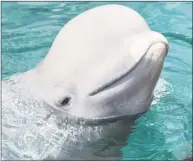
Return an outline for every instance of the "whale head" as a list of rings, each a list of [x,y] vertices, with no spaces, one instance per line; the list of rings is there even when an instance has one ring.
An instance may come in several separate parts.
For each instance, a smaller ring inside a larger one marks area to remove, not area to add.
[[[80,118],[89,119],[106,119],[139,114],[145,112],[149,107],[151,100],[153,91],[158,80],[163,67],[164,59],[168,52],[168,41],[164,36],[157,32],[151,30],[142,16],[135,11],[127,7],[120,5],[104,5],[88,10],[77,16],[67,23],[60,31],[53,43],[45,59],[32,70],[33,75],[30,79],[37,96],[47,104],[55,109],[59,110],[64,113]]]

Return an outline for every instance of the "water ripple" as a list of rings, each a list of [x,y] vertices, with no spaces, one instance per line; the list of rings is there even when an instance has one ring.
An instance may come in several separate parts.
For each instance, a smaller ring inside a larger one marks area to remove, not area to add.
[[[192,47],[192,36],[191,38],[188,36],[186,36],[182,34],[175,33],[171,33],[167,32],[169,33],[161,33],[167,37],[170,37],[174,39],[174,40],[178,40],[183,41],[191,45]]]

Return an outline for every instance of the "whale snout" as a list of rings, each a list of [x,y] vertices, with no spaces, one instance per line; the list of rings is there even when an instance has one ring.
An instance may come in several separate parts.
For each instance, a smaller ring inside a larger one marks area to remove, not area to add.
[[[153,92],[161,73],[163,66],[165,58],[168,53],[169,45],[167,39],[161,34],[157,32],[147,33],[147,37],[144,35],[138,39],[135,39],[139,41],[134,42],[130,48],[129,55],[130,53],[130,59],[134,57],[131,56],[136,56],[133,60],[137,60],[137,55],[142,55],[138,62],[134,63],[132,67],[128,65],[132,64],[127,60],[123,59],[117,67],[113,66],[114,76],[112,74],[113,72],[106,71],[106,75],[111,75],[111,79],[109,79],[99,86],[89,94],[89,100],[90,101],[86,102],[90,104],[85,106],[97,105],[94,116],[99,116],[103,118],[116,117],[128,115],[134,115],[139,114],[145,112],[149,108],[152,98]],[[102,106],[97,102],[103,102]],[[138,42],[138,47],[136,46],[135,42]],[[116,75],[117,71],[120,73]],[[133,50],[132,47],[136,47]],[[122,64],[125,64],[123,68]]]
[[[123,83],[128,80],[132,78],[128,76],[132,73],[136,74],[135,75],[135,77],[140,77],[140,73],[135,73],[136,72],[134,71],[140,67],[138,66],[145,66],[146,64],[146,71],[145,69],[141,69],[141,73],[143,72],[148,74],[148,70],[151,70],[155,72],[157,68],[162,69],[162,65],[164,61],[165,56],[167,56],[169,47],[167,39],[161,34],[157,32],[153,31],[150,31],[142,33],[133,36],[133,37],[130,36],[125,39],[122,46],[120,54],[118,59],[122,61],[117,61],[114,66],[111,67],[111,69],[106,71],[105,74],[107,79],[104,81],[103,77],[98,77],[95,82],[104,82],[102,83],[97,83],[100,85],[95,87],[88,95],[93,96],[113,87],[117,86],[117,84]],[[154,69],[151,69],[153,65]],[[105,68],[103,68],[103,71],[105,71]]]

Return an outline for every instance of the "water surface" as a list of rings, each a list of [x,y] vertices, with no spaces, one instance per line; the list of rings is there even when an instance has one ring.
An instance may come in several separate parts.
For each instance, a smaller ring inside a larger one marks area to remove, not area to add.
[[[130,7],[136,10],[145,18],[151,29],[162,33],[168,39],[170,47],[168,56],[167,56],[161,76],[161,82],[157,91],[156,95],[158,99],[154,103],[149,111],[137,120],[136,124],[133,127],[133,131],[128,137],[128,141],[127,145],[121,148],[122,156],[123,159],[133,159],[169,160],[182,159],[191,153],[192,149],[192,3],[188,2],[111,2],[111,3],[122,4]],[[2,2],[2,79],[13,74],[26,71],[30,69],[40,62],[45,56],[49,49],[55,37],[64,24],[77,15],[82,12],[93,7],[105,4],[111,4],[108,2]]]

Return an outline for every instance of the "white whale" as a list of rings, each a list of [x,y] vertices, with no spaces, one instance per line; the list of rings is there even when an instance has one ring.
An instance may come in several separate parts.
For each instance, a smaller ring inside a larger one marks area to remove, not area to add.
[[[120,5],[104,5],[86,11],[69,21],[61,30],[54,41],[45,59],[33,69],[18,76],[13,76],[3,81],[2,87],[3,91],[2,105],[4,117],[10,113],[5,106],[16,106],[16,103],[24,101],[29,102],[23,104],[24,108],[18,105],[17,109],[22,113],[26,108],[26,111],[37,111],[32,114],[39,117],[41,113],[39,107],[41,103],[52,109],[58,111],[61,116],[65,115],[86,120],[93,121],[108,120],[137,115],[147,111],[151,102],[154,89],[161,73],[165,57],[168,52],[168,41],[163,35],[150,29],[144,19],[135,11],[127,7]],[[3,124],[4,127],[11,120],[6,117]],[[120,134],[122,130],[115,130],[114,136]],[[18,86],[16,78],[22,78]],[[14,100],[19,99],[12,104],[7,100]],[[42,158],[42,155],[36,155],[36,159]],[[25,128],[17,127],[20,131]],[[3,144],[5,150],[8,147]],[[44,150],[44,159],[45,153],[49,150]],[[22,95],[23,99],[17,95]],[[26,112],[22,117],[26,116]],[[48,130],[50,127],[46,125]],[[8,154],[3,155],[8,157]],[[36,103],[29,103],[30,101]],[[8,138],[7,134],[4,134]]]
[[[25,77],[31,81],[29,86],[34,90],[35,95],[38,95],[41,99],[52,107],[61,110],[74,116],[90,119],[97,119],[115,117],[126,115],[132,115],[144,112],[148,108],[154,88],[161,72],[164,60],[168,50],[168,42],[164,36],[157,32],[151,31],[144,19],[136,12],[130,8],[119,5],[105,5],[87,11],[79,15],[66,24],[61,30],[54,41],[50,51],[42,62]],[[62,105],[62,100],[65,103]]]

